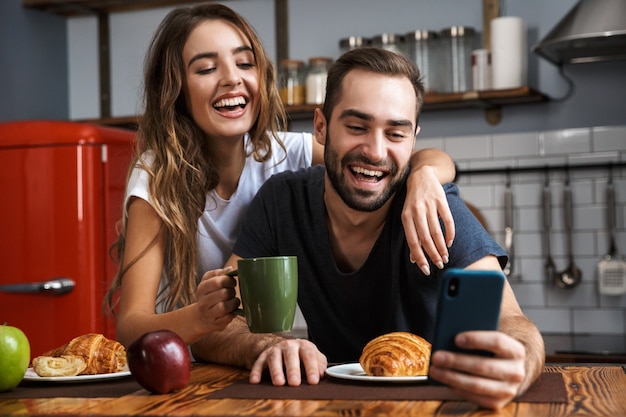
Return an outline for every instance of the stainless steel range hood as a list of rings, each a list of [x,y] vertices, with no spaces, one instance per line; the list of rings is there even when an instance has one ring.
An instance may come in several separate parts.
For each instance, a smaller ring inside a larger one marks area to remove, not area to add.
[[[557,65],[621,59],[626,59],[626,0],[581,0],[538,44],[533,47],[533,51],[544,58]]]

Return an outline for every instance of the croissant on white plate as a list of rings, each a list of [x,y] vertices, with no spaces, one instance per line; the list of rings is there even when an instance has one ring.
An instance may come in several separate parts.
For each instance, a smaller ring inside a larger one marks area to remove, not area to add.
[[[367,375],[376,376],[424,376],[428,374],[428,370],[431,350],[431,344],[423,338],[417,335],[406,332],[393,332],[376,337],[368,342],[363,349],[359,362]]]
[[[76,356],[81,357],[85,363],[85,368],[75,375],[90,375],[112,373],[123,371],[126,367],[126,352],[124,346],[118,342],[107,338],[103,334],[91,333],[76,337],[66,344],[57,348],[44,353],[42,357],[51,358],[59,358],[65,356],[71,357]],[[38,371],[38,362],[40,370],[45,373],[45,370],[41,370],[46,361],[41,359],[33,358],[33,368],[38,375],[43,376]],[[72,372],[73,367],[68,362],[67,367],[67,373]],[[58,375],[61,376],[72,376],[70,375]],[[48,358],[46,362],[51,363]],[[59,366],[58,362],[55,366]]]
[[[37,374],[42,377],[57,377],[74,376],[78,375],[86,369],[86,362],[81,356],[69,355],[64,355],[59,357],[49,356],[38,356],[34,358],[32,362],[33,368]]]

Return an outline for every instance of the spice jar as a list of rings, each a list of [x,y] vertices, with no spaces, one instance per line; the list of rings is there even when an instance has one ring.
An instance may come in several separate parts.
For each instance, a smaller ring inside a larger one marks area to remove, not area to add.
[[[407,57],[417,66],[421,74],[425,90],[430,92],[441,91],[441,41],[437,32],[428,30],[415,30],[404,35],[406,48]]]
[[[285,105],[299,105],[304,104],[305,98],[305,65],[303,61],[297,60],[287,60],[280,60],[279,66],[278,83],[280,97]]]
[[[322,104],[324,100],[326,92],[326,84],[328,68],[332,62],[332,59],[327,57],[311,57],[309,60],[309,65],[306,80],[306,104]]]
[[[444,92],[451,92],[455,93],[468,91],[472,89],[472,68],[471,61],[472,51],[476,48],[478,39],[476,31],[472,27],[454,26],[449,28],[442,30],[440,34],[442,39],[443,47],[443,65],[445,73],[444,88]]]

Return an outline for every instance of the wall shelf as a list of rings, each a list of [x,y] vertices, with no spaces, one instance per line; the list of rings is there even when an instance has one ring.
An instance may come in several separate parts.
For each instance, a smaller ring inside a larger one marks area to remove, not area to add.
[[[518,104],[547,102],[548,97],[528,87],[504,90],[472,91],[464,93],[436,94],[426,94],[423,111],[432,111],[475,108],[485,110],[489,122],[489,113],[500,113],[502,106]],[[79,120],[82,122],[134,129],[136,129],[140,116],[126,116],[118,117]],[[314,111],[317,105],[299,105],[295,106],[285,106],[288,117],[291,121],[300,120],[312,120]]]
[[[425,96],[423,111],[448,110],[473,108],[486,110],[485,112],[493,112],[500,113],[502,106],[508,105],[545,102],[549,100],[547,96],[526,86],[521,88],[500,90],[470,91],[463,93],[427,93]],[[300,105],[298,106],[287,106],[286,110],[291,120],[303,120],[311,118],[316,105]],[[498,120],[491,124],[497,124]]]
[[[92,123],[129,128],[136,128],[138,116],[111,117],[110,67],[109,32],[108,15],[113,12],[140,10],[193,3],[193,0],[22,0],[23,7],[36,9],[64,16],[94,15],[98,16],[99,36],[99,55],[100,103],[101,113],[99,118],[84,121]],[[497,125],[502,119],[502,106],[529,103],[545,102],[549,100],[547,96],[528,87],[503,90],[471,91],[463,93],[434,94],[426,94],[423,111],[463,109],[483,109],[488,124]],[[277,61],[288,56],[288,43],[289,35],[286,30],[288,26],[288,0],[274,0],[276,17]],[[286,110],[291,121],[312,119],[315,106],[288,106]],[[483,0],[486,21],[491,19],[498,11],[495,0]]]

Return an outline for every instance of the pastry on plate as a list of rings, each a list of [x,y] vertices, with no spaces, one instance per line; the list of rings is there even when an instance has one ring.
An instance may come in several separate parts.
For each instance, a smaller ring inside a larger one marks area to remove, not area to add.
[[[363,349],[359,362],[367,375],[376,376],[396,377],[401,376],[424,376],[428,374],[428,370],[431,350],[431,344],[423,338],[417,335],[406,332],[393,332],[376,337],[368,342]]]
[[[76,337],[66,344],[57,348],[44,353],[41,357],[48,358],[79,357],[85,362],[85,368],[73,375],[89,375],[113,373],[119,372],[126,369],[126,352],[124,346],[118,342],[107,338],[103,334],[91,333]],[[60,373],[64,372],[62,364],[65,363],[65,372],[72,373],[75,366],[74,361],[65,361],[59,360],[55,362],[49,359],[43,360],[44,359],[33,358],[33,368],[38,375],[43,376],[39,371],[46,372],[43,368],[45,363],[52,364]],[[59,375],[57,376],[73,376],[72,375]]]
[[[63,355],[58,357],[52,356],[38,356],[34,358],[32,362],[33,370],[41,377],[65,377],[78,375],[85,370],[87,365],[85,361],[81,356],[71,355]]]

